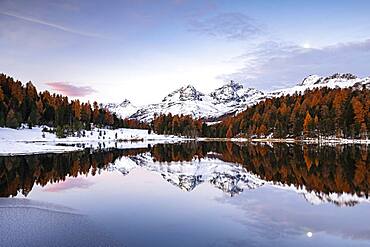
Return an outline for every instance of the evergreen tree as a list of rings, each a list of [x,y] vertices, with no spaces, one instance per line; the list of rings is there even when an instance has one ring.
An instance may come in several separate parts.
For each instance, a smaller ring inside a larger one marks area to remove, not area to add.
[[[21,125],[20,124],[17,118],[16,113],[12,110],[14,109],[10,109],[10,110],[7,115],[6,118],[6,126],[12,128],[17,128]]]

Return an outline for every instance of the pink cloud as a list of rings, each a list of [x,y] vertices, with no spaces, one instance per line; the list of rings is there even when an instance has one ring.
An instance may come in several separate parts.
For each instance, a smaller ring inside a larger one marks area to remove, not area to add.
[[[49,86],[54,90],[59,92],[65,95],[70,96],[82,97],[90,94],[97,91],[92,88],[93,87],[87,86],[74,86],[67,82],[48,82],[50,83],[45,83]]]
[[[44,189],[44,191],[51,192],[56,192],[63,191],[76,188],[85,189],[91,186],[93,183],[83,178],[67,178],[64,182],[60,182],[55,184],[51,184],[47,186]]]

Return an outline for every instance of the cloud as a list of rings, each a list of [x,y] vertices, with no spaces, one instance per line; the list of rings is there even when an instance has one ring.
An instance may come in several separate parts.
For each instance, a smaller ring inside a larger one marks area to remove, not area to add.
[[[370,39],[358,42],[344,43],[318,48],[304,48],[301,46],[284,42],[272,41],[261,44],[250,51],[236,58],[237,59],[242,59],[244,66],[234,73],[220,76],[223,80],[229,80],[231,79],[249,83],[248,86],[270,89],[275,85],[282,86],[295,84],[308,75],[312,74],[316,74],[324,76],[336,73],[344,73],[349,72],[361,76],[369,76],[368,66],[370,59]]]
[[[30,17],[24,16],[10,12],[8,12],[0,11],[0,14],[19,19],[25,21],[38,24],[45,26],[54,28],[62,31],[79,35],[83,36],[92,37],[100,37],[98,38],[102,37],[98,34],[86,32],[81,31],[77,30],[67,27],[53,23]]]
[[[66,181],[54,184],[52,184],[46,187],[44,190],[48,192],[56,192],[68,190],[76,188],[83,189],[89,188],[89,187],[94,184],[86,179],[80,178],[68,178]]]
[[[95,90],[89,86],[74,86],[67,82],[48,82],[50,83],[46,83],[46,85],[50,86],[52,89],[61,93],[68,96],[82,97],[90,94],[96,92],[96,90]]]
[[[230,12],[228,13],[223,13],[210,17],[206,18],[202,18],[192,19],[190,22],[190,26],[189,30],[195,32],[205,35],[224,38],[231,40],[245,40],[255,36],[261,33],[262,31],[258,24],[251,18],[241,13],[235,12]]]

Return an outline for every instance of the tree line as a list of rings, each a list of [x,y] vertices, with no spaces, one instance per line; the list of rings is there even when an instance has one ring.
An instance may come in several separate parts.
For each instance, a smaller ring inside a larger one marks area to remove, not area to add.
[[[135,128],[148,128],[148,125],[135,120],[123,119],[105,109],[95,101],[93,104],[80,102],[79,100],[69,100],[68,97],[58,94],[52,94],[48,91],[38,92],[35,86],[30,81],[25,85],[4,74],[0,74],[0,127],[18,128],[23,123],[27,123],[30,128],[35,125],[45,125],[55,127],[59,135],[69,134],[65,133],[83,129],[90,130],[92,125],[100,127],[105,127],[118,128],[122,127]]]
[[[365,87],[361,88],[347,88],[343,89],[339,88],[334,89],[326,88],[316,89],[300,93],[267,99],[247,108],[246,110],[234,116],[228,116],[218,123],[210,125],[199,119],[193,119],[189,116],[177,115],[160,115],[154,118],[153,123],[153,128],[156,133],[163,134],[167,134],[221,138],[242,137],[248,138],[253,137],[265,137],[270,136],[276,138],[285,138],[289,137],[296,138],[306,137],[313,138],[334,136],[342,138],[367,138],[370,134],[370,90]]]

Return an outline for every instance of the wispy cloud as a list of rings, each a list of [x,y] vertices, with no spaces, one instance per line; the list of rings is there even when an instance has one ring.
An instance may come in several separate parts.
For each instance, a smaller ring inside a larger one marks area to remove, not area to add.
[[[0,11],[0,14],[11,17],[19,19],[25,21],[41,25],[49,27],[60,30],[66,32],[83,36],[99,38],[101,37],[99,34],[81,31],[61,25],[46,21],[30,17],[25,16],[10,12],[2,11]]]
[[[92,94],[93,93],[97,91],[92,88],[93,87],[87,86],[74,86],[67,82],[49,82],[45,84],[51,87],[51,89],[52,89],[61,93],[68,96],[81,97]]]
[[[190,21],[190,26],[189,30],[205,35],[224,38],[231,40],[245,40],[255,36],[262,32],[261,27],[257,24],[255,20],[249,17],[244,14],[236,12],[232,12],[228,13],[221,13],[210,17],[202,18],[195,18]]]
[[[92,182],[86,179],[80,178],[68,178],[66,181],[54,184],[48,185],[44,190],[48,192],[56,192],[68,190],[77,188],[80,189],[85,189],[89,187],[94,184]]]
[[[300,81],[309,74],[318,74],[323,76],[335,73],[341,73],[350,72],[360,76],[369,76],[368,63],[370,59],[370,39],[361,41],[349,43],[339,43],[334,45],[318,48],[312,48],[308,49],[298,45],[282,42],[271,41],[261,44],[252,51],[250,51],[237,58],[244,60],[244,66],[234,73],[220,76],[223,80],[228,80],[232,79],[247,83],[252,86],[262,88],[270,89],[274,86],[282,86],[288,84],[292,85]]]

